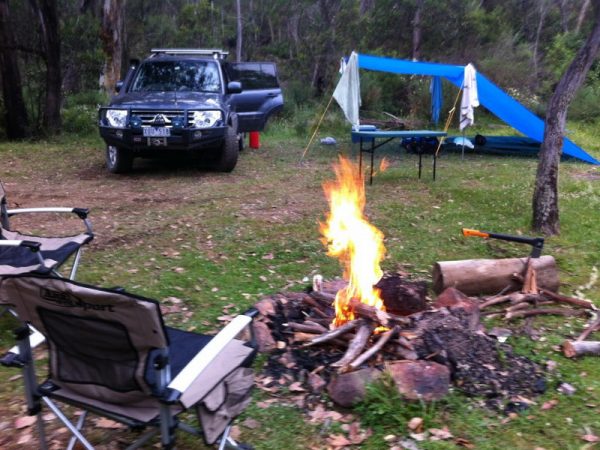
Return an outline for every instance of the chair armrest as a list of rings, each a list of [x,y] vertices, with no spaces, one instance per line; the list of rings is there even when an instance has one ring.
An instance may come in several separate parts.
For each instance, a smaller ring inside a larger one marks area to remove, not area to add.
[[[199,375],[209,366],[212,361],[225,347],[230,342],[243,330],[252,322],[252,317],[245,315],[240,315],[235,317],[232,321],[215,336],[211,339],[207,345],[201,350],[194,357],[168,385],[168,389],[181,393],[185,392]]]
[[[24,240],[0,240],[0,246],[11,247],[24,247],[29,248],[33,252],[39,252],[42,243]]]
[[[9,217],[20,214],[31,213],[71,213],[76,215],[82,220],[83,220],[86,227],[88,233],[93,234],[91,224],[87,218],[89,213],[89,209],[85,208],[56,207],[35,207],[33,208],[7,209],[7,214]]]
[[[33,326],[29,325],[30,332],[29,339],[30,346],[32,349],[36,347],[45,341],[45,336],[39,331],[35,328]],[[17,356],[20,354],[19,350],[18,345],[14,345],[7,353],[7,355],[10,354]]]

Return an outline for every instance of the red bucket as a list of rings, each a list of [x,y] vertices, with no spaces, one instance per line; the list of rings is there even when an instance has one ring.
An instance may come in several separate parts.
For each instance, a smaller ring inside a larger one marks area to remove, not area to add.
[[[255,149],[259,149],[260,147],[260,133],[256,131],[253,131],[249,133],[249,144],[250,148]]]

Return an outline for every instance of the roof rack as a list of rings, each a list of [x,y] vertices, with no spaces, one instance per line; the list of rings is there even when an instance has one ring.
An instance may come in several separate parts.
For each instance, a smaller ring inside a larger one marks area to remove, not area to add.
[[[220,49],[196,49],[174,48],[152,48],[151,51],[153,57],[159,54],[172,55],[186,55],[207,56],[211,56],[215,59],[225,59],[229,53]]]

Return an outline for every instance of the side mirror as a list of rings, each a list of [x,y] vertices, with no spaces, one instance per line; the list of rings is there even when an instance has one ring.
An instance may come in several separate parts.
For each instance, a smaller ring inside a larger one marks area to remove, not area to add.
[[[227,89],[228,93],[233,94],[241,93],[242,91],[242,87],[241,82],[237,81],[232,81],[227,84]]]
[[[118,81],[115,86],[115,90],[118,94],[121,90],[123,85],[123,81]]]

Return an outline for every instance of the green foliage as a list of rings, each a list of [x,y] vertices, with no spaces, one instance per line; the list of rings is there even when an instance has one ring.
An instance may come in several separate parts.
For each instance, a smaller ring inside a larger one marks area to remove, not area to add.
[[[547,69],[551,75],[550,83],[556,83],[564,73],[578,50],[582,43],[581,37],[572,33],[562,33],[555,36],[551,42],[547,51],[545,61]]]
[[[65,99],[64,106],[61,112],[63,124],[63,130],[68,133],[83,135],[97,134],[98,130],[97,126],[98,116],[98,106],[107,102],[106,96],[98,91],[86,91],[69,96]]]
[[[589,84],[582,87],[577,93],[569,109],[568,114],[571,119],[587,122],[594,122],[600,115],[600,84],[591,85]]]
[[[395,432],[406,429],[407,424],[413,417],[419,417],[423,419],[425,428],[433,426],[439,407],[435,402],[409,401],[401,397],[395,384],[389,373],[383,372],[382,376],[376,381],[367,385],[365,398],[355,408],[361,415],[362,423],[367,426]]]

